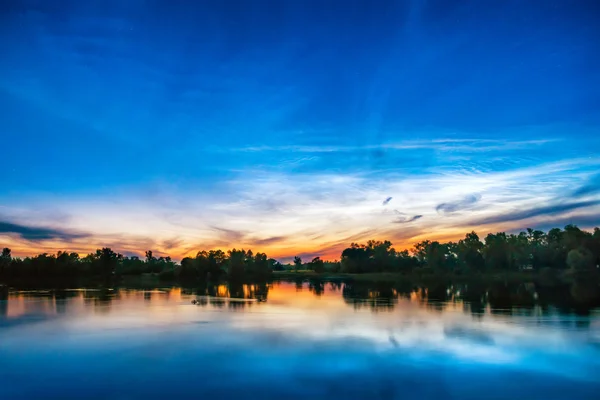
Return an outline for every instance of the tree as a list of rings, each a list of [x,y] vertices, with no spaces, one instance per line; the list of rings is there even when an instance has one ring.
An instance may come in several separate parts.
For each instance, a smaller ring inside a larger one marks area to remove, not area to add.
[[[254,278],[261,280],[268,278],[271,274],[272,269],[271,269],[268,257],[265,253],[257,253],[254,257],[253,265],[253,269],[251,272]]]
[[[442,272],[447,270],[448,247],[436,241],[426,240],[418,243],[414,246],[413,253],[421,265],[425,266],[425,265],[433,271]]]
[[[3,276],[6,272],[12,260],[11,253],[11,249],[9,248],[3,248],[3,249],[0,255],[0,276]]]
[[[408,272],[412,270],[419,265],[417,258],[411,255],[408,250],[403,250],[396,253],[396,263],[395,270],[401,272]]]
[[[272,271],[283,271],[283,266],[280,262],[275,259],[271,258],[268,259],[269,267]]]
[[[595,269],[594,260],[593,254],[589,250],[585,248],[581,247],[581,248],[570,250],[567,256],[567,264],[572,270],[577,271],[590,271]]]
[[[189,257],[184,257],[181,262],[181,266],[179,272],[179,277],[185,279],[193,279],[199,277],[199,273],[197,264],[196,260]]]
[[[245,267],[246,253],[243,249],[241,250],[233,249],[228,251],[228,275],[230,279],[235,280],[243,280],[245,273]]]
[[[115,253],[112,249],[108,248],[103,248],[97,250],[93,258],[94,262],[94,267],[95,272],[104,277],[107,278],[115,274],[116,269],[119,262],[123,257],[121,254]]]
[[[507,271],[511,268],[510,250],[507,235],[503,231],[495,234],[488,234],[485,239],[484,256],[486,265],[489,270],[496,270]]]
[[[546,257],[547,239],[546,235],[543,231],[527,228],[527,237],[529,248],[529,252],[531,256],[531,265],[533,269],[538,270],[543,267],[546,261]]]
[[[117,272],[118,275],[136,275],[141,274],[145,272],[145,264],[143,260],[136,256],[130,257],[123,257],[118,267]]]
[[[149,250],[145,252],[145,257],[146,257],[145,261],[146,265],[146,271],[150,273],[160,273],[162,269],[161,265],[159,265],[159,259],[153,256],[153,251]]]
[[[362,273],[370,271],[371,256],[373,249],[367,246],[355,243],[352,243],[350,247],[345,249],[342,253],[341,258],[341,263],[342,271],[348,273]]]
[[[393,270],[394,261],[396,254],[396,250],[392,247],[392,243],[389,241],[379,241],[369,240],[366,246],[369,251],[369,255],[371,259],[370,266],[371,271],[376,272],[381,272]]]
[[[12,258],[11,255],[11,249],[9,248],[3,248],[3,249],[0,256],[1,259],[6,259],[10,260]]]
[[[316,273],[320,274],[324,272],[325,268],[324,267],[324,261],[319,258],[321,257],[314,257],[312,261],[308,263],[308,269],[312,270]]]
[[[465,235],[465,238],[459,241],[457,247],[457,254],[460,266],[464,266],[467,271],[474,272],[482,272],[485,267],[485,261],[482,254],[482,250],[484,245],[480,240],[477,234],[473,231]]]
[[[297,256],[295,256],[293,261],[295,270],[296,272],[301,268],[303,263],[301,258]]]
[[[564,269],[566,265],[565,264],[566,257],[568,252],[564,246],[563,237],[563,231],[559,228],[554,228],[547,232],[546,236],[547,240],[547,246],[545,254],[545,264],[549,267],[559,269]]]
[[[70,253],[66,251],[58,251],[56,257],[55,262],[56,274],[60,276],[71,277],[78,275],[80,271],[78,267],[79,265],[79,256],[77,253],[73,252]]]

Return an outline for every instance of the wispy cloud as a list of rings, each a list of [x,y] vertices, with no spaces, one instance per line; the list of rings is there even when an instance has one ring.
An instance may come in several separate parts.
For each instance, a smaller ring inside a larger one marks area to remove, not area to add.
[[[5,221],[0,221],[0,235],[3,234],[15,235],[28,241],[37,242],[51,240],[60,240],[68,243],[74,240],[89,237],[91,234],[75,232],[65,229],[31,226],[23,225]]]
[[[513,166],[505,171],[459,170],[424,171],[419,174],[402,174],[395,171],[379,173],[318,172],[296,173],[257,169],[245,172],[221,183],[222,196],[203,195],[202,187],[182,183],[155,190],[156,195],[148,197],[146,190],[132,190],[121,194],[116,201],[112,193],[96,194],[93,199],[58,198],[46,201],[70,216],[64,223],[65,232],[78,232],[93,229],[91,236],[84,239],[90,244],[111,244],[123,251],[150,249],[180,257],[207,248],[249,247],[276,257],[288,257],[296,254],[338,256],[340,251],[351,242],[372,239],[391,239],[399,248],[410,247],[414,241],[426,238],[454,239],[471,229],[494,230],[499,226],[509,230],[545,224],[549,217],[560,222],[575,210],[581,215],[588,215],[599,206],[598,199],[581,200],[573,196],[573,186],[586,184],[594,176],[596,161],[592,159],[572,159],[525,167]],[[391,198],[402,207],[402,213],[382,207],[382,199]],[[24,200],[22,207],[29,207]]]
[[[519,210],[515,209],[510,212],[491,216],[471,221],[472,225],[484,225],[526,220],[534,217],[543,216],[551,217],[575,210],[588,208],[600,205],[600,200],[592,200],[588,201],[574,201],[563,203],[558,203],[545,206],[531,208],[524,210]]]
[[[252,146],[222,149],[223,151],[256,152],[284,152],[307,153],[316,153],[351,152],[377,150],[408,150],[429,149],[441,151],[466,152],[479,152],[522,149],[529,149],[533,146],[540,146],[558,141],[556,138],[528,140],[507,140],[485,139],[470,138],[454,139],[450,138],[448,139],[416,140],[407,140],[397,143],[392,143],[370,144],[353,146],[339,145],[270,145]]]
[[[422,215],[415,215],[413,216],[402,216],[397,218],[392,222],[397,223],[403,223],[401,224],[413,222],[418,220],[422,218],[424,216]]]
[[[448,202],[442,203],[436,206],[436,211],[441,214],[448,214],[460,211],[469,209],[481,199],[481,194],[472,194],[467,196],[460,200],[453,202]]]
[[[600,174],[596,174],[588,179],[585,184],[584,184],[574,191],[573,194],[575,196],[584,196],[592,194],[600,193]]]
[[[254,239],[250,242],[255,245],[260,247],[265,246],[271,245],[283,242],[289,239],[285,236],[273,236],[275,237],[270,237],[262,239]]]

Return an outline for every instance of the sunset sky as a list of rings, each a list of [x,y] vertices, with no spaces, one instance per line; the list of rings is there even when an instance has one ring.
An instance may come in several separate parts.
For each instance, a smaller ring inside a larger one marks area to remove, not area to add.
[[[529,227],[544,229],[574,223],[585,229],[600,225],[600,3],[593,0],[521,1],[243,1],[23,1],[8,0],[0,2],[0,135],[0,247],[9,246],[17,256],[61,250],[88,252],[105,245],[125,254],[142,254],[147,249],[178,259],[202,249],[244,247],[284,260],[292,256],[336,258],[352,242],[388,238],[401,250],[422,239],[459,239],[466,232],[516,231]]]

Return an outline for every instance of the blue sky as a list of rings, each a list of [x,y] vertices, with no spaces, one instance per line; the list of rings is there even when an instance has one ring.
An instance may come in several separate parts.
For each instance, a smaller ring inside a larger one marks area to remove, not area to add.
[[[0,239],[20,254],[69,248],[84,251],[106,244],[130,254],[150,249],[179,256],[204,248],[242,246],[266,250],[279,257],[336,253],[352,241],[389,238],[401,248],[423,238],[455,238],[472,229],[482,232],[562,225],[572,222],[588,228],[599,224],[600,78],[600,7],[596,1],[364,1],[226,1],[4,1],[0,7],[0,97],[2,142],[0,204]]]

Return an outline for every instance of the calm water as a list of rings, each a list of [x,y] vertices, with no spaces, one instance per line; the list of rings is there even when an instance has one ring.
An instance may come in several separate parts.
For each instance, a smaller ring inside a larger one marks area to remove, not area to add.
[[[600,313],[592,311],[583,316],[529,304],[524,308],[497,310],[486,304],[469,304],[462,301],[458,289],[448,289],[444,302],[432,300],[425,289],[398,294],[334,284],[276,283],[266,286],[215,287],[198,291],[175,288],[148,290],[128,290],[6,291],[0,303],[0,398],[115,399],[162,398],[180,395],[189,398],[291,399],[296,398],[392,399],[431,398],[490,398],[597,399],[600,388]]]

